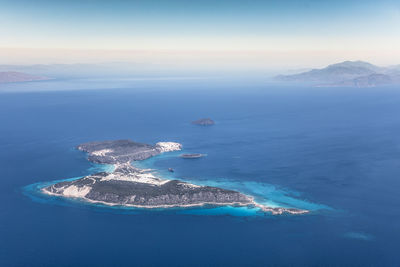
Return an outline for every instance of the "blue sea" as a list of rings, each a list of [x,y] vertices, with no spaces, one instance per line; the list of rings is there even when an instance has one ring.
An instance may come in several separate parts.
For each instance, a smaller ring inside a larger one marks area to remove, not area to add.
[[[400,88],[329,88],[285,87],[258,82],[193,79],[145,80],[66,80],[0,85],[0,266],[400,266]],[[256,197],[257,201],[268,205],[309,209],[310,214],[297,216],[289,215],[274,216],[246,208],[220,207],[162,210],[148,210],[107,207],[41,195],[38,188],[57,180],[72,179],[100,171],[111,171],[110,167],[93,164],[87,161],[85,154],[73,148],[81,142],[126,139],[152,144],[161,141],[182,142],[185,152],[207,154],[203,158],[192,160],[182,159],[177,152],[167,153],[135,164],[141,167],[152,168],[158,176],[237,190]],[[192,125],[190,121],[209,116],[217,122],[210,128]],[[175,173],[167,172],[172,167]]]

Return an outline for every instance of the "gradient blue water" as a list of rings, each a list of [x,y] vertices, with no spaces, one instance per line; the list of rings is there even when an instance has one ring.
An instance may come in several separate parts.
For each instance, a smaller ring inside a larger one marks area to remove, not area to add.
[[[0,266],[32,266],[55,265],[59,266],[154,265],[196,265],[357,266],[398,266],[400,262],[398,251],[400,240],[400,197],[398,193],[400,183],[400,90],[393,88],[355,89],[327,89],[248,87],[232,90],[187,84],[179,88],[129,89],[66,91],[68,83],[52,84],[59,92],[21,93],[0,93]],[[186,152],[206,153],[206,157],[196,160],[186,160],[173,156],[162,156],[140,164],[157,168],[160,175],[171,175],[191,181],[235,187],[282,201],[291,206],[307,205],[317,211],[308,216],[251,216],[253,211],[245,209],[183,210],[147,212],[106,208],[43,198],[34,199],[23,190],[27,185],[86,175],[99,168],[86,161],[84,154],[72,149],[77,144],[88,141],[129,137],[139,142],[177,141],[183,143]],[[206,128],[190,125],[189,121],[208,115],[217,121],[217,126]],[[169,166],[176,170],[172,175],[166,171]]]

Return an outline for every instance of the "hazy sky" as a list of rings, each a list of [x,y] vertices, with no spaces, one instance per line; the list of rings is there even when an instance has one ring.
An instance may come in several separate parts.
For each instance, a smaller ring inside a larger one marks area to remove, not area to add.
[[[33,0],[29,1],[13,0],[0,0],[0,56],[3,63],[19,64],[124,61],[175,64],[223,65],[230,66],[237,64],[266,68],[301,67],[318,66],[338,61],[359,59],[382,65],[400,64],[400,0],[394,0],[256,0],[199,0],[195,1],[171,0],[145,1],[99,0],[71,0],[67,1]]]

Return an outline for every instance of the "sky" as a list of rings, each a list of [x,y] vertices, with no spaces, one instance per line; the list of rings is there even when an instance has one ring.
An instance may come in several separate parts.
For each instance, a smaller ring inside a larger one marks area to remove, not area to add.
[[[3,64],[97,63],[102,62],[140,62],[156,64],[175,64],[183,66],[210,66],[254,68],[300,68],[315,67],[346,60],[363,60],[382,65],[400,64],[400,0],[394,0],[263,0],[197,0],[146,0],[142,1],[104,0],[71,0],[67,1],[31,0],[0,0],[0,56]]]

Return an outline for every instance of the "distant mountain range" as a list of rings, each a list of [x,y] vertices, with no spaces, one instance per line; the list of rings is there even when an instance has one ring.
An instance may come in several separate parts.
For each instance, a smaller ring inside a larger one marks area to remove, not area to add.
[[[325,68],[312,70],[291,75],[280,75],[275,77],[275,80],[283,82],[293,82],[307,84],[322,87],[370,87],[400,84],[400,65],[389,67],[382,67],[376,66],[367,62],[359,61],[346,61],[341,63],[330,65]]]
[[[0,83],[24,82],[49,80],[48,76],[56,79],[75,78],[102,77],[100,78],[115,77],[123,78],[128,77],[148,77],[169,76],[183,73],[169,68],[167,66],[149,65],[137,63],[106,63],[102,64],[62,64],[40,65],[0,65]],[[300,71],[296,74],[281,75],[274,77],[274,81],[309,85],[319,87],[372,87],[390,85],[400,85],[400,65],[388,67],[380,67],[367,62],[359,61],[345,61],[345,62],[334,64],[321,69],[304,70]],[[190,74],[190,70],[187,74],[186,75]]]
[[[41,76],[32,75],[25,73],[12,71],[8,71],[6,72],[0,72],[0,83],[5,83],[22,82],[35,81],[48,80],[51,79],[43,76]]]

